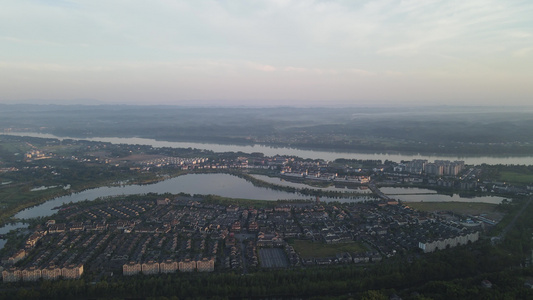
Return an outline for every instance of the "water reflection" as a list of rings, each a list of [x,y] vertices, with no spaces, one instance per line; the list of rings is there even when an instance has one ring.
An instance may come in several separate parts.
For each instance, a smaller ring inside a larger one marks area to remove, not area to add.
[[[450,202],[454,201],[461,202],[477,202],[486,203],[497,204],[501,203],[504,198],[497,196],[487,196],[465,197],[461,196],[458,194],[449,195],[443,194],[438,194],[433,190],[417,188],[384,187],[380,189],[383,193],[390,196],[391,198],[400,200],[406,202]]]
[[[370,194],[371,190],[365,187],[360,187],[352,188],[331,186],[325,187],[318,187],[312,186],[305,184],[288,181],[278,177],[271,177],[264,175],[252,175],[253,177],[266,182],[277,185],[281,186],[298,188],[299,189],[315,189],[325,191],[343,192],[352,193],[366,193]],[[337,182],[336,185],[339,186],[343,186],[343,182]]]
[[[12,230],[18,229],[21,228],[26,228],[27,226],[27,224],[20,222],[16,222],[18,223],[11,223],[7,224],[2,227],[0,227],[0,235],[2,235],[6,234]],[[5,245],[7,241],[8,240],[2,239],[0,239],[0,249],[2,249]]]
[[[131,185],[112,187],[102,187],[88,190],[78,193],[53,199],[42,204],[19,212],[15,217],[23,219],[48,216],[54,213],[53,208],[69,202],[77,202],[85,200],[93,200],[100,197],[123,195],[154,193],[169,193],[176,194],[180,193],[195,194],[211,194],[225,197],[258,200],[281,200],[310,199],[310,197],[298,194],[274,190],[267,188],[253,186],[253,184],[243,179],[227,174],[189,174],[148,185]]]
[[[92,189],[66,196],[56,198],[34,207],[22,211],[15,215],[16,218],[25,219],[50,216],[56,212],[54,208],[66,203],[87,200],[93,200],[100,197],[139,194],[156,193],[160,194],[167,193],[177,194],[181,192],[191,194],[211,194],[225,197],[258,200],[280,200],[313,199],[309,196],[268,189],[270,188],[257,187],[243,179],[232,175],[219,173],[220,174],[190,174],[177,177],[149,185],[132,185],[112,187],[103,187]],[[474,202],[499,203],[505,198],[493,196],[488,196],[469,198],[465,198],[455,194],[453,196],[437,194],[432,190],[416,188],[390,188],[380,188],[385,194],[389,194],[393,198],[408,202],[428,201],[433,202],[451,201]],[[27,227],[25,223],[13,223],[0,228],[0,234],[4,234],[14,229]],[[324,197],[320,200],[347,202],[370,200],[370,198],[362,197],[354,199],[336,199]],[[280,179],[257,175],[253,175],[260,179],[278,184]],[[308,187],[307,185],[296,183],[284,182],[284,184],[301,186]],[[354,191],[345,189],[330,187],[332,189],[344,191]],[[0,249],[4,246],[5,240],[0,240]]]

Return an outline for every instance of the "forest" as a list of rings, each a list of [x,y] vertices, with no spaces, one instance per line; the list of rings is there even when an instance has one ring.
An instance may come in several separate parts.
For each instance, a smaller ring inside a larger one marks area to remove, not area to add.
[[[413,108],[296,108],[287,107],[267,108],[210,108],[204,107],[100,105],[91,106],[73,105],[14,105],[0,104],[0,129],[11,131],[31,131],[78,138],[97,137],[141,137],[167,141],[208,142],[228,144],[259,144],[319,150],[420,153],[479,155],[527,155],[533,152],[533,112],[516,108],[449,107],[445,106]]]

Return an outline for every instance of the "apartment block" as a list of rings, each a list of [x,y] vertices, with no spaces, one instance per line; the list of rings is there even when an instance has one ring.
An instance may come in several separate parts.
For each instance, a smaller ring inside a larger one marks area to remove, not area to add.
[[[142,268],[140,263],[133,262],[129,262],[129,263],[123,265],[123,275],[128,276],[136,275],[140,273]]]
[[[165,260],[165,261],[160,263],[160,272],[163,273],[173,273],[179,270],[178,262],[177,261],[169,260]]]
[[[214,270],[215,259],[212,257],[210,258],[204,258],[196,262],[198,272],[213,272]]]
[[[79,265],[72,264],[65,267],[63,267],[62,270],[62,277],[66,279],[79,279],[83,273],[83,264],[77,264]]]
[[[22,279],[22,272],[20,269],[16,268],[10,268],[8,269],[3,271],[2,273],[2,277],[4,282],[14,282],[18,281]]]
[[[149,261],[144,263],[143,263],[141,267],[142,271],[143,274],[147,275],[151,275],[158,274],[159,272],[159,263],[156,262],[152,260]]]
[[[54,265],[52,265],[43,269],[41,273],[42,273],[42,278],[45,280],[55,280],[60,278],[62,274],[62,268],[60,268]]]
[[[195,270],[196,268],[196,261],[188,259],[186,259],[184,260],[179,262],[179,271],[184,272],[191,272]]]
[[[23,269],[21,273],[23,282],[24,281],[38,281],[41,277],[41,269],[38,268],[34,266],[32,266],[26,269]]]

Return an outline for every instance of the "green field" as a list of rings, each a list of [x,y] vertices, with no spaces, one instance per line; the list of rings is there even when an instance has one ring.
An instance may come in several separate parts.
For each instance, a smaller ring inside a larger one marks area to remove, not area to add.
[[[500,181],[517,184],[533,184],[533,174],[529,173],[523,173],[508,171],[502,171],[499,176]]]
[[[437,211],[451,211],[458,214],[471,214],[475,215],[485,213],[490,213],[495,211],[497,204],[484,203],[464,202],[411,202],[407,204],[410,207],[420,211],[432,212]]]
[[[331,244],[327,244],[320,242],[314,242],[306,240],[294,240],[289,244],[294,247],[295,251],[303,258],[313,258],[328,257],[332,257],[339,253],[345,252],[354,253],[361,252],[365,252],[369,250],[362,244],[354,242],[353,243]]]

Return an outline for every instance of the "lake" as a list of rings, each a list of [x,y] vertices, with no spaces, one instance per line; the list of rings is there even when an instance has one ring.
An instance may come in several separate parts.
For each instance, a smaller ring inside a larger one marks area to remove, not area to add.
[[[70,195],[55,198],[44,203],[21,211],[15,215],[16,218],[25,219],[51,216],[57,211],[53,209],[67,203],[88,200],[94,200],[100,197],[139,194],[156,193],[160,194],[165,193],[177,194],[181,192],[191,194],[210,194],[233,198],[241,198],[257,200],[278,200],[313,199],[313,197],[255,186],[251,183],[241,178],[229,174],[217,173],[215,174],[188,174],[147,185],[130,185],[94,188]],[[380,189],[393,198],[408,202],[429,201],[433,202],[448,201],[500,203],[505,198],[499,197],[487,196],[471,198],[463,198],[456,194],[452,196],[438,194],[433,190],[414,188],[395,188],[385,187]],[[276,184],[292,186],[299,188],[308,186],[304,184],[282,181],[278,178],[272,178],[261,175],[253,175],[259,179]],[[0,234],[6,233],[13,229],[27,227],[22,223],[15,223],[0,227]],[[321,200],[347,202],[369,200],[365,196],[354,199],[337,199],[322,197]],[[325,190],[330,189],[344,191],[355,191],[351,189],[329,187]],[[0,240],[0,249],[5,245],[5,240]]]
[[[49,216],[55,212],[53,208],[69,202],[77,202],[85,200],[93,200],[100,197],[123,195],[155,193],[170,193],[177,194],[181,192],[189,194],[201,194],[206,195],[210,194],[233,198],[238,198],[258,200],[280,200],[311,199],[311,197],[282,191],[273,190],[268,188],[256,187],[251,183],[241,178],[227,174],[218,173],[216,174],[189,174],[176,177],[148,185],[130,185],[106,187],[91,189],[82,192],[56,198],[34,207],[22,211],[15,215],[16,218],[25,219],[38,217]]]
[[[20,222],[16,222],[18,223],[13,223],[7,224],[2,227],[0,227],[0,234],[5,234],[12,230],[21,228],[25,228],[27,225],[27,224]],[[8,240],[2,239],[0,239],[0,249],[2,249],[7,241]]]
[[[167,193],[177,194],[181,192],[189,194],[218,195],[223,197],[273,201],[280,200],[314,199],[312,197],[263,187],[258,187],[243,179],[232,175],[221,173],[214,174],[189,174],[176,177],[148,185],[130,185],[95,188],[65,196],[55,198],[44,203],[21,211],[14,216],[19,219],[25,219],[50,216],[55,212],[54,208],[70,202],[77,202],[85,200],[92,200],[102,197],[139,194],[156,193],[160,194]],[[478,202],[499,203],[504,198],[488,196],[472,198],[463,198],[458,195],[450,196],[437,194],[431,190],[412,188],[407,189],[399,188],[382,188],[383,192],[406,201],[459,201]],[[337,201],[346,202],[367,200],[365,197],[354,199],[341,199],[322,197],[321,200],[328,201]],[[270,178],[269,181],[275,182],[276,178]],[[428,191],[434,194],[427,195]],[[307,187],[307,185],[297,184]],[[346,191],[344,188],[339,190]]]
[[[282,155],[297,156],[302,158],[319,159],[330,161],[340,158],[352,159],[392,161],[399,163],[403,160],[408,161],[415,159],[427,159],[428,161],[441,160],[461,160],[470,165],[479,165],[484,163],[493,165],[498,164],[524,164],[529,165],[533,164],[533,156],[458,156],[409,154],[391,153],[379,153],[345,152],[308,150],[286,147],[274,147],[262,145],[231,145],[212,143],[177,142],[159,141],[154,139],[136,138],[100,137],[83,138],[61,137],[49,134],[26,132],[12,132],[3,134],[10,135],[37,137],[46,138],[82,140],[105,142],[116,144],[127,144],[150,145],[154,147],[189,148],[203,149],[218,152],[236,152],[240,151],[245,153],[260,152],[268,156]]]

